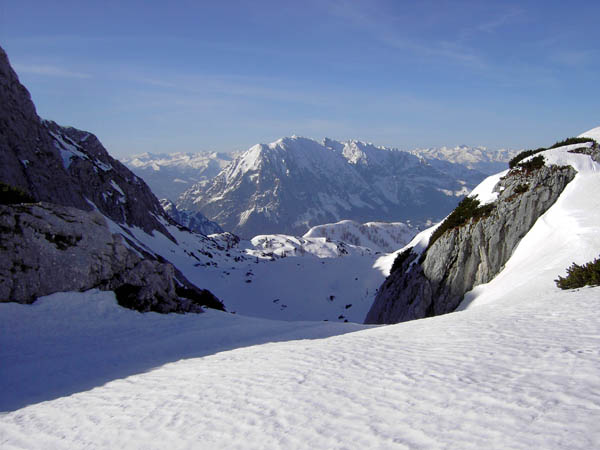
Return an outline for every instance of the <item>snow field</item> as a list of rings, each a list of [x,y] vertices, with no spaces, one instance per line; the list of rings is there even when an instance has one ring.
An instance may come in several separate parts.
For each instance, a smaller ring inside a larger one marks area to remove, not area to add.
[[[184,354],[196,345],[212,345],[200,338],[208,321],[209,333],[238,339],[247,325],[260,323],[255,319],[228,316],[238,325],[221,332],[214,326],[224,314],[152,316],[150,320],[133,321],[136,333],[146,330],[136,354],[150,353],[176,330],[171,363],[115,380],[93,389],[33,405],[0,416],[0,440],[3,448],[235,448],[440,448],[591,449],[600,441],[600,314],[597,305],[600,288],[588,288],[573,292],[557,292],[547,297],[495,303],[458,313],[320,339],[270,343],[192,357]],[[56,300],[48,300],[42,314],[32,315],[33,323],[47,324],[49,313],[56,329],[66,330],[58,341],[75,343],[88,327],[71,327],[72,319]],[[126,315],[115,325],[116,306],[106,306],[104,313],[84,298],[78,307],[97,330],[113,327],[106,339],[130,329]],[[294,338],[324,337],[336,324],[295,325]],[[42,353],[36,356],[50,365],[55,356]],[[85,358],[84,352],[73,352],[72,358]],[[263,332],[268,331],[267,321],[260,321]]]

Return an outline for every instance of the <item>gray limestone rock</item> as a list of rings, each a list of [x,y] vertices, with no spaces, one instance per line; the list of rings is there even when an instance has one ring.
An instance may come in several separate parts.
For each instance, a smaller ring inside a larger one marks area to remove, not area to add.
[[[471,220],[464,225],[448,230],[431,245],[423,258],[416,262],[416,254],[409,256],[383,283],[364,323],[395,323],[442,314],[454,311],[468,291],[477,285],[488,282],[500,272],[519,242],[531,228],[536,221],[556,200],[565,187],[575,176],[575,170],[571,167],[544,166],[535,171],[513,170],[493,188],[500,194],[490,215],[477,220]]]
[[[0,251],[3,256],[0,260],[0,302],[12,301],[22,303],[32,303],[37,297],[63,291],[82,291],[94,288],[115,291],[120,304],[139,311],[176,312],[202,312],[202,305],[223,309],[222,305],[209,291],[197,289],[188,281],[169,263],[142,253],[120,235],[111,233],[103,216],[96,211],[88,212],[74,208],[45,203],[32,204],[0,205]]]

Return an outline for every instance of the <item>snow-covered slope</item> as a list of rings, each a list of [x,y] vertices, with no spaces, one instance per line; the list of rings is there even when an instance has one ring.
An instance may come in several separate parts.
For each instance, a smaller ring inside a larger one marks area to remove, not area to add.
[[[330,448],[593,449],[600,440],[600,357],[600,310],[597,305],[600,287],[571,292],[554,292],[550,295],[518,296],[455,314],[356,332],[358,325],[319,323],[286,323],[247,318],[215,312],[199,315],[144,315],[118,308],[108,293],[58,294],[31,306],[8,304],[0,305],[1,410],[9,412],[0,416],[0,441],[6,449],[139,448],[151,449],[170,448],[242,449],[265,448],[298,449]]]
[[[600,142],[600,127],[596,127],[583,133],[578,136],[580,137],[588,137]]]
[[[375,222],[370,222],[363,224],[353,221],[345,220],[336,223],[330,224],[319,225],[312,228],[304,235],[305,238],[320,237],[337,241],[341,241],[358,246],[366,247],[378,252],[383,252],[387,253],[392,252],[406,245],[416,234],[417,230],[408,224],[400,222],[393,223]]]
[[[159,153],[145,153],[127,158],[122,158],[121,162],[147,183],[158,198],[167,198],[172,201],[176,201],[179,196],[193,185],[210,179],[217,175],[223,168],[231,162],[235,154],[231,153],[211,152],[185,153],[178,152],[169,154]]]
[[[598,150],[589,148],[593,144],[587,143],[546,150],[538,155],[546,159],[546,165],[535,170],[515,169],[508,174],[500,173],[485,180],[471,193],[485,203],[493,201],[488,215],[477,220],[468,220],[462,225],[449,228],[428,248],[427,255],[419,258],[407,251],[398,264],[397,268],[380,288],[366,321],[370,323],[393,323],[452,312],[458,307],[467,292],[476,286],[493,280],[507,266],[514,263],[512,257],[540,227],[544,227],[553,213],[562,219],[550,225],[553,231],[528,247],[528,257],[512,283],[499,289],[498,296],[503,296],[519,284],[537,286],[532,282],[542,263],[545,270],[546,283],[550,289],[556,289],[553,281],[559,274],[563,274],[574,258],[587,257],[589,262],[600,253],[599,227],[593,223],[600,223],[595,200],[587,198],[598,189],[600,166],[593,158],[598,159]],[[576,205],[575,199],[564,200],[576,188],[579,201],[583,203],[576,212],[563,212],[556,208],[565,203]],[[587,251],[573,252],[577,247],[568,243],[568,235],[572,229],[576,233],[574,237]],[[572,225],[570,217],[587,218],[584,226]],[[591,211],[586,213],[585,201]]]
[[[321,143],[310,139],[295,137],[281,139],[268,145],[258,144],[238,157],[215,178],[208,183],[199,183],[182,195],[178,203],[183,209],[197,209],[229,231],[248,237],[264,233],[304,234],[312,226],[347,219],[363,222],[376,220],[424,222],[430,219],[440,219],[456,205],[460,197],[464,195],[484,177],[481,173],[456,165],[461,177],[448,168],[452,163],[446,163],[444,170],[437,169],[421,158],[398,150],[383,148],[357,141],[341,142],[326,139]]]

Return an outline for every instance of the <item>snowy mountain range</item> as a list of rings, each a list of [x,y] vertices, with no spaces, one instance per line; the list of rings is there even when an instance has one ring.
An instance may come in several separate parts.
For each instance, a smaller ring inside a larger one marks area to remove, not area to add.
[[[464,145],[454,147],[442,147],[410,150],[410,153],[424,158],[433,165],[444,162],[448,162],[461,165],[467,168],[479,171],[487,175],[491,175],[505,169],[507,162],[520,151],[504,149],[492,150],[481,146],[475,147],[471,147]]]
[[[176,201],[182,193],[195,184],[204,182],[214,177],[227,165],[233,160],[235,153],[208,152],[199,152],[197,153],[173,153],[169,154],[159,153],[145,153],[121,159],[122,163],[138,176],[144,179],[158,198],[166,198],[172,201]]]
[[[167,198],[174,202],[188,189],[194,184],[200,182],[205,182],[214,177],[237,157],[242,152],[212,152],[182,153],[145,153],[131,157],[121,158],[121,162],[146,181],[158,198]],[[441,170],[453,172],[455,176],[461,177],[460,168],[449,163],[461,165],[468,169],[479,171],[484,174],[490,175],[504,169],[506,164],[518,151],[501,149],[497,150],[491,150],[484,147],[471,147],[462,145],[454,147],[443,147],[411,150],[407,152],[425,159],[432,165]],[[469,170],[462,177],[469,177]]]
[[[228,230],[246,237],[264,233],[304,234],[313,226],[348,219],[360,222],[379,221],[423,223],[441,218],[484,177],[482,173],[460,165],[446,162],[443,170],[438,169],[423,159],[405,152],[356,141],[342,142],[326,139],[322,142],[296,136],[282,139],[267,145],[259,143],[238,157],[210,182],[196,184],[182,195],[177,204],[183,209],[198,210]]]

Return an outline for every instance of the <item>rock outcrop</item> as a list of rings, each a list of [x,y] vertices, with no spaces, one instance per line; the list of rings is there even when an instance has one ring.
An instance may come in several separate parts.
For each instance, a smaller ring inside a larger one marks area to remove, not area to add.
[[[161,198],[160,203],[163,209],[174,221],[192,231],[198,233],[205,235],[222,233],[225,231],[215,222],[211,221],[198,211],[179,210],[171,200]]]
[[[538,170],[528,171],[519,169],[510,171],[493,189],[500,194],[490,213],[479,220],[470,220],[466,224],[446,231],[420,257],[414,252],[407,251],[381,287],[364,323],[395,323],[442,314],[454,311],[463,298],[465,293],[477,285],[488,282],[501,270],[522,238],[531,228],[535,222],[556,200],[565,187],[575,176],[575,170],[570,167],[544,166]]]
[[[170,220],[144,181],[111,156],[93,134],[70,127],[62,127],[53,122],[41,120],[37,114],[29,93],[19,81],[8,60],[6,53],[0,47],[0,181],[23,190],[36,200],[74,207],[88,211],[97,209],[115,222],[138,227],[147,232],[158,230],[172,239],[159,219]]]
[[[182,276],[170,263],[143,252],[131,242],[126,242],[122,235],[111,233],[103,216],[96,211],[88,212],[75,208],[46,203],[31,204],[0,205],[0,249],[3,256],[0,260],[0,302],[13,301],[21,303],[32,303],[38,297],[61,291],[82,291],[94,288],[115,291],[119,304],[139,311],[174,312],[201,312],[203,305],[223,310],[223,305],[209,291],[198,289]]]

